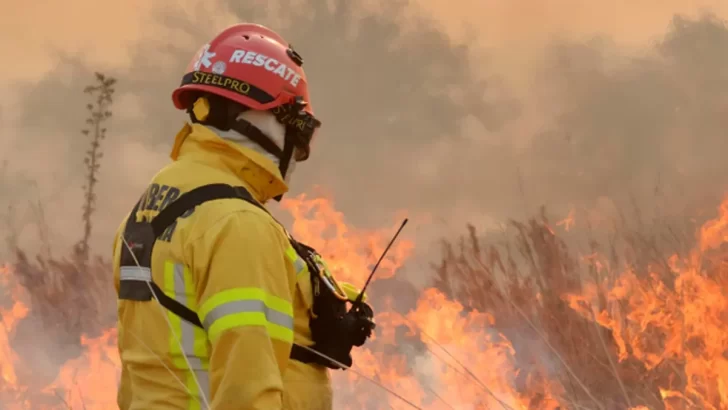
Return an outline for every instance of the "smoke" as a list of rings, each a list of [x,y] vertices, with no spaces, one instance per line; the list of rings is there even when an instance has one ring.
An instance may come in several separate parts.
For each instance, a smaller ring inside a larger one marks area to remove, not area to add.
[[[536,135],[530,147],[521,156],[530,192],[535,203],[549,203],[554,196],[588,206],[604,195],[623,203],[628,195],[634,198],[641,208],[650,213],[656,205],[665,205],[661,212],[680,213],[687,207],[712,205],[724,191],[726,168],[720,159],[726,143],[722,135],[725,125],[726,58],[720,50],[728,43],[728,32],[723,22],[708,14],[697,21],[675,16],[667,34],[652,47],[636,54],[621,55],[607,42],[555,45],[550,49],[541,76],[541,82],[549,86],[548,98],[559,106],[551,127]]]
[[[84,152],[88,142],[79,132],[83,125],[85,98],[81,91],[97,68],[120,79],[100,176],[102,184],[94,240],[96,252],[108,253],[111,234],[153,174],[166,162],[171,140],[186,117],[173,109],[169,97],[191,55],[224,25],[239,21],[257,21],[279,30],[304,56],[315,109],[324,124],[310,160],[297,168],[291,194],[309,191],[317,184],[326,187],[351,222],[366,225],[389,223],[395,210],[428,215],[432,223],[416,232],[421,248],[439,236],[459,233],[467,220],[489,229],[505,218],[532,215],[543,203],[560,215],[577,206],[600,214],[626,201],[634,201],[648,213],[682,213],[686,207],[713,206],[715,198],[724,191],[728,167],[721,159],[725,147],[727,76],[728,31],[719,17],[668,4],[649,10],[619,4],[613,15],[629,22],[617,28],[566,1],[542,8],[543,27],[534,27],[530,9],[517,2],[487,8],[443,7],[435,2],[370,2],[360,5],[344,1],[281,0],[274,2],[188,2],[176,9],[154,7],[130,33],[117,54],[124,56],[98,63],[92,54],[54,44],[54,65],[40,77],[4,85],[17,98],[4,104],[2,154],[8,165],[2,191],[3,210],[11,203],[21,210],[30,198],[45,201],[54,245],[61,247],[77,240]],[[38,240],[26,229],[22,236],[27,246]],[[118,18],[130,20],[128,9]]]
[[[26,249],[40,246],[41,215],[28,204],[42,203],[58,255],[80,238],[83,157],[90,141],[81,134],[86,114],[84,89],[98,69],[119,79],[103,166],[92,249],[106,256],[110,251],[112,234],[157,170],[167,162],[172,139],[186,117],[172,107],[170,96],[192,54],[223,26],[240,21],[256,21],[280,31],[304,57],[316,112],[324,124],[310,160],[296,168],[291,196],[323,185],[352,223],[362,226],[392,224],[392,216],[402,209],[428,221],[404,233],[414,237],[423,257],[410,260],[403,275],[373,284],[373,295],[392,289],[394,311],[409,311],[421,293],[411,283],[429,282],[427,263],[437,258],[429,244],[443,236],[463,233],[466,222],[474,222],[480,232],[492,232],[507,218],[530,216],[544,203],[554,213],[565,216],[572,209],[586,210],[590,221],[605,220],[629,204],[648,220],[659,217],[680,219],[714,205],[727,188],[728,164],[723,159],[728,143],[724,135],[728,125],[728,29],[718,16],[726,15],[728,6],[703,2],[709,12],[701,14],[683,2],[602,3],[579,9],[577,0],[559,0],[540,5],[523,1],[480,2],[390,1],[369,2],[296,0],[234,2],[227,0],[201,2],[189,0],[175,9],[146,2],[105,10],[79,12],[81,1],[44,13],[32,12],[39,29],[27,31],[20,14],[5,13],[17,22],[8,25],[0,16],[0,26],[13,32],[2,35],[3,55],[15,63],[0,69],[6,79],[0,89],[6,97],[0,105],[0,230],[8,240],[19,240]],[[54,32],[53,42],[44,45],[38,31]],[[422,358],[417,366],[423,375],[432,364]],[[29,31],[24,44],[14,40]],[[51,363],[50,358],[37,356],[39,362]],[[525,347],[528,339],[513,341]]]

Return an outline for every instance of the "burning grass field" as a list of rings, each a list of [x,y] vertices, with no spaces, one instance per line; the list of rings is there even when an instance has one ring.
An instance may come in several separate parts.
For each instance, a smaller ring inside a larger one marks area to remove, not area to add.
[[[394,275],[411,257],[415,245],[411,239],[397,242],[380,269],[371,296],[376,309],[378,327],[375,339],[356,352],[354,371],[335,373],[337,409],[717,409],[728,409],[728,314],[726,248],[728,237],[728,199],[703,224],[679,228],[658,223],[629,229],[624,221],[617,221],[608,229],[591,228],[574,213],[553,224],[544,212],[525,222],[510,221],[500,233],[479,233],[471,226],[460,241],[444,243],[444,258],[432,266],[432,286],[420,291]],[[33,260],[19,252],[17,262],[4,264],[0,271],[5,296],[0,329],[0,401],[2,409],[107,409],[115,407],[115,393],[119,363],[115,348],[114,297],[108,261],[97,259],[83,267],[72,260]],[[294,216],[293,236],[319,249],[340,278],[361,285],[398,224],[379,230],[362,230],[348,225],[329,199],[300,197],[284,201],[284,208]]]

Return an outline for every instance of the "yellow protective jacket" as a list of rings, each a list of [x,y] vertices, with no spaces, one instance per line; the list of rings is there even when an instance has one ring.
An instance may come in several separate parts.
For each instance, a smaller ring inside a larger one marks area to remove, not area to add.
[[[240,199],[223,199],[203,203],[187,216],[182,217],[156,241],[151,263],[153,281],[168,295],[197,313],[206,329],[197,328],[161,306],[155,299],[150,302],[118,300],[119,351],[122,364],[118,403],[121,410],[187,410],[208,408],[203,397],[207,398],[210,409],[262,410],[293,409],[331,410],[332,395],[327,368],[288,359],[292,343],[312,346],[308,315],[313,299],[308,269],[292,248],[282,227],[269,214]],[[138,221],[151,218],[180,195],[199,186],[216,183],[245,186],[260,203],[288,190],[276,166],[257,152],[222,139],[205,126],[187,124],[177,136],[172,153],[173,162],[161,170],[150,183],[136,216]],[[119,238],[124,229],[123,223],[114,241],[114,273],[117,292],[120,278],[120,252],[124,243]]]

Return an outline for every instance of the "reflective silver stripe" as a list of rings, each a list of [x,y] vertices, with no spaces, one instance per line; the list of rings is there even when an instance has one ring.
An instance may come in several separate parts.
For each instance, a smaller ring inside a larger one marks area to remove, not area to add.
[[[303,272],[306,267],[305,261],[300,257],[298,255],[294,261],[294,267],[296,271],[297,275],[299,275]]]
[[[194,372],[198,382],[198,397],[196,398],[202,405],[201,396],[209,398],[209,377],[208,373],[204,368],[201,359],[194,354],[195,348],[194,341],[195,343],[194,325],[182,319],[181,324],[181,343],[184,355],[186,356],[191,368],[190,370]],[[185,286],[184,270],[185,268],[183,264],[175,264],[174,269],[174,284],[175,300],[187,307],[187,294]]]
[[[120,280],[146,281],[151,281],[152,279],[151,271],[149,268],[133,266],[121,266],[120,269]]]
[[[293,329],[293,317],[269,308],[260,300],[239,300],[225,303],[211,310],[206,316],[203,323],[204,326],[207,330],[216,320],[232,314],[241,313],[257,312],[264,313],[267,321],[271,323],[279,325],[288,329]]]
[[[295,271],[297,276],[304,272],[307,266],[305,262],[296,251],[293,246],[289,245],[285,252],[287,258],[291,261],[294,266]]]

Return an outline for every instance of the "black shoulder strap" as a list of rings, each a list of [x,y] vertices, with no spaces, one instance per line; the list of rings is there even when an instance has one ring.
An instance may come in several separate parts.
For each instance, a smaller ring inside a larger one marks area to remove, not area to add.
[[[152,219],[151,224],[155,238],[159,238],[167,228],[181,216],[190,210],[206,202],[221,199],[235,198],[243,200],[267,212],[265,208],[253,198],[251,194],[243,187],[235,187],[225,184],[210,184],[195,188],[183,194],[173,202],[168,205]],[[204,328],[197,313],[165,294],[153,281],[151,285],[156,296],[162,306],[198,328]]]
[[[250,203],[266,212],[268,212],[261,204],[257,202],[245,188],[240,186],[235,187],[225,184],[210,184],[195,188],[183,194],[177,199],[169,204],[157,215],[153,219],[151,223],[154,233],[157,238],[175,221],[186,212],[206,202],[219,199],[238,198]]]
[[[151,224],[156,239],[178,218],[195,207],[209,201],[220,199],[237,198],[245,201],[259,208],[269,214],[267,210],[253,198],[251,194],[243,187],[239,186],[235,187],[225,184],[209,184],[194,189],[183,194],[177,199],[165,207],[157,216],[152,219]],[[165,294],[155,283],[150,283],[161,305],[178,316],[197,327],[204,328],[197,313]],[[293,344],[290,355],[291,359],[297,360],[306,363],[315,363],[330,367],[329,362],[314,354],[298,345]],[[290,240],[294,246],[299,245],[289,236]]]
[[[162,306],[179,317],[197,327],[204,328],[202,323],[197,313],[169,296],[154,282],[152,281],[149,283],[156,298]]]

